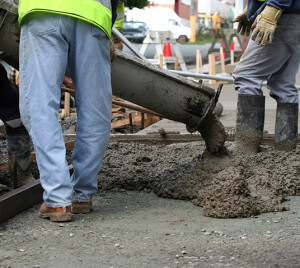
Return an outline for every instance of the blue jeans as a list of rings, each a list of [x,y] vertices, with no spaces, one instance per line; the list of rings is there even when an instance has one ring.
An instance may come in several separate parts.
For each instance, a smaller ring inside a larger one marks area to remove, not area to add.
[[[91,24],[68,16],[44,13],[35,13],[27,16],[21,27],[20,56],[20,108],[22,121],[30,134],[34,144],[40,176],[42,186],[44,190],[44,200],[48,207],[68,206],[74,201],[86,202],[90,200],[98,188],[97,175],[101,167],[103,158],[108,142],[110,134],[112,94],[111,87],[109,44],[109,40],[103,31]],[[62,130],[57,118],[59,113],[62,83],[67,64],[75,86],[77,116],[78,120],[76,134],[75,148],[72,155],[72,162],[74,169],[73,177],[70,177],[66,160],[66,150]]]
[[[265,46],[257,45],[256,42],[250,39],[248,46],[239,63],[233,73],[233,76],[235,80],[234,84],[239,94],[264,95],[261,89],[263,80],[267,80],[271,96],[279,103],[298,103],[298,91],[295,86],[295,77],[299,66],[300,56],[300,14],[283,14],[278,21],[278,26],[275,32],[272,44],[268,44]]]

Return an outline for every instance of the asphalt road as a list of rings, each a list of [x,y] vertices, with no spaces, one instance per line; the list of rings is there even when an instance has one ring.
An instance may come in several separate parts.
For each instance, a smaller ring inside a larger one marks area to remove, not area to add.
[[[207,56],[210,46],[210,44],[200,45],[192,45],[188,44],[184,45],[178,44],[180,50],[184,59],[186,64],[195,64],[196,60],[196,50],[199,49],[202,55],[204,61]],[[146,51],[145,56],[147,58],[154,58],[155,54],[155,45],[149,45]],[[133,54],[125,45],[123,51],[130,54]],[[133,42],[133,46],[140,50],[140,49],[142,45],[140,44],[134,44]],[[174,56],[175,52],[171,44],[172,55]]]

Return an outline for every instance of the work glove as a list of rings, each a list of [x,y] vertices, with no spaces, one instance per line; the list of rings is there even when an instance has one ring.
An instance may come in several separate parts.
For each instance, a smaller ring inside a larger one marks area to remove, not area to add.
[[[280,17],[282,13],[282,10],[280,10],[272,6],[266,5],[266,6],[262,12],[257,17],[254,23],[253,24],[252,28],[255,28],[253,32],[252,39],[253,41],[257,40],[256,41],[258,45],[263,45],[263,46],[269,43],[271,44],[273,39],[274,33],[277,27],[277,22]]]
[[[241,35],[245,35],[245,33],[248,37],[250,34],[252,23],[253,22],[248,21],[247,16],[247,6],[246,6],[241,14],[235,18],[234,18],[233,22],[237,22],[239,23],[238,25],[237,32],[241,34]]]

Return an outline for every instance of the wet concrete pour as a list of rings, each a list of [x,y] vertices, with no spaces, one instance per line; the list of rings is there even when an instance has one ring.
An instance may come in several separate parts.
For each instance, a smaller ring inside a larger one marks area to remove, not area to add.
[[[129,144],[111,143],[108,148],[100,176],[99,185],[104,190],[146,190],[153,191],[161,197],[190,200],[195,204],[204,207],[204,215],[212,217],[225,218],[253,216],[265,212],[271,212],[289,210],[288,206],[281,203],[288,200],[288,196],[300,194],[300,177],[299,150],[288,153],[274,151],[272,147],[264,146],[261,152],[253,156],[225,157],[217,157],[205,152],[204,142],[192,142],[162,146],[153,146],[138,144]]]
[[[217,184],[208,193],[206,200],[214,200],[224,187],[224,178],[236,173],[242,165],[231,165],[231,169],[221,169],[227,165],[206,155],[200,157],[205,148],[203,141],[162,146],[137,144],[110,143],[103,164],[103,168],[99,176],[100,191],[94,198],[94,212],[88,215],[75,215],[72,223],[57,224],[37,217],[38,205],[27,211],[0,225],[0,267],[150,267],[299,267],[299,217],[300,201],[299,197],[291,197],[291,201],[280,204],[283,200],[288,199],[287,190],[282,180],[294,182],[292,189],[299,189],[299,163],[299,149],[290,156],[273,152],[271,148],[266,147],[258,157],[242,162],[247,174],[257,175],[256,180],[258,187],[256,192],[269,193],[268,197],[275,200],[273,207],[290,209],[284,212],[265,213],[257,216],[243,215],[236,216],[252,216],[248,218],[226,219],[218,219],[203,216],[204,210],[220,212],[222,207],[214,206],[214,208],[194,206],[191,202],[157,197],[152,191],[170,194],[170,197],[193,200],[195,204],[201,200],[198,190],[204,189],[203,183],[197,184],[195,173],[191,172],[191,166],[204,176],[207,188],[212,184]],[[245,189],[244,178],[237,176],[237,189]],[[239,203],[221,202],[217,205],[224,204],[224,208],[237,208]],[[252,198],[253,204],[259,205],[258,198]],[[256,166],[253,170],[249,174],[249,166]],[[255,193],[248,184],[248,192]],[[241,192],[247,196],[247,191]],[[275,167],[280,164],[280,169]]]

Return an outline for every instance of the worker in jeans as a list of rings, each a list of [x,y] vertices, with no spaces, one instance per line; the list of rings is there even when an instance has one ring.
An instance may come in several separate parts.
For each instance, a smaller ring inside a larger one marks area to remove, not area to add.
[[[6,130],[6,134],[8,146],[9,168],[12,176],[13,172],[16,172],[16,181],[12,183],[14,187],[19,187],[25,185],[30,182],[34,181],[31,171],[30,159],[31,153],[30,142],[30,138],[28,133],[21,121],[19,109],[19,95],[18,90],[8,78],[6,71],[0,61],[0,118],[3,122]],[[13,155],[15,152],[15,160]]]
[[[20,107],[22,120],[33,140],[40,174],[41,183],[44,190],[43,197],[44,201],[38,215],[43,218],[48,218],[52,221],[71,221],[71,213],[89,213],[92,207],[92,196],[97,192],[98,186],[97,175],[101,167],[103,157],[108,143],[110,132],[112,96],[111,86],[110,51],[109,40],[111,35],[112,19],[112,5],[114,1],[106,0],[67,0],[63,1],[57,0],[38,1],[34,0],[20,0],[19,5],[19,23],[21,27],[20,52]],[[66,159],[66,150],[62,130],[57,119],[59,108],[61,92],[61,87],[67,64],[76,90],[77,126],[75,146],[72,156],[72,162],[75,172],[70,176]]]
[[[277,102],[277,107],[275,129],[275,149],[286,151],[294,150],[297,145],[298,121],[298,92],[295,86],[295,77],[298,69],[300,57],[300,53],[297,47],[300,43],[300,1],[296,0],[249,0],[247,9],[239,16],[234,21],[239,23],[238,31],[242,34],[250,34],[250,30],[253,29],[253,33],[246,50],[242,56],[240,61],[233,73],[235,87],[238,92],[238,97],[236,131],[235,146],[235,151],[248,154],[257,153],[263,136],[265,105],[265,98],[262,91],[262,81],[267,80],[270,94]]]

